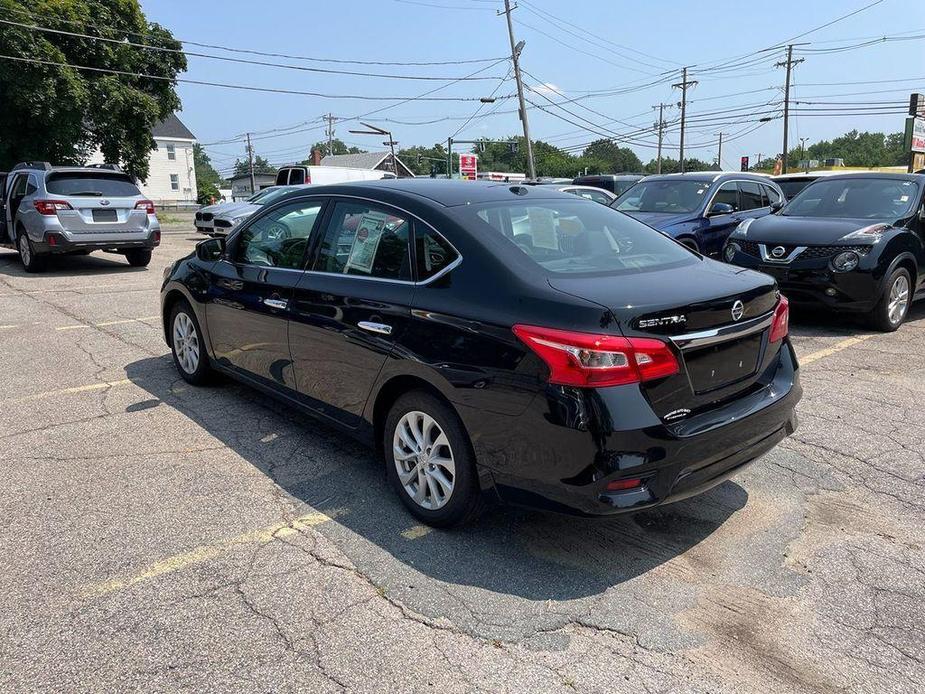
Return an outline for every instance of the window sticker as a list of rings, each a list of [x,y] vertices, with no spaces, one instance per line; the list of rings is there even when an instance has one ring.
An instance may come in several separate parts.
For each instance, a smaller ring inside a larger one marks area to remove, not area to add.
[[[530,225],[530,230],[534,246],[554,250],[558,250],[559,246],[555,226],[555,220],[553,212],[551,209],[539,207],[532,207],[528,209],[528,217]]]
[[[357,231],[352,244],[347,261],[344,268],[344,274],[354,269],[367,274],[371,274],[376,253],[385,227],[387,215],[379,212],[367,212],[361,218],[357,226]]]

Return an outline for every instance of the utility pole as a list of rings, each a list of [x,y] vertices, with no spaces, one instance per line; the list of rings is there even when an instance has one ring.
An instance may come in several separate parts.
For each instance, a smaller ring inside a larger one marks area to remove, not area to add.
[[[515,44],[512,22],[511,13],[517,6],[511,7],[510,0],[504,0],[505,6],[504,12],[497,11],[497,15],[506,14],[514,72],[518,95],[520,119],[521,118],[526,146],[526,151],[528,167],[528,176],[532,179],[536,179],[536,174],[532,144],[530,138],[527,113],[519,62],[519,57],[524,45],[523,41]]]
[[[722,158],[722,151],[723,139],[724,133],[722,132],[717,133],[719,139],[718,144],[718,148],[717,163],[720,171],[724,170],[723,169]]]
[[[688,81],[687,74],[688,67],[682,68],[682,82],[671,85],[674,88],[680,88],[682,93],[682,99],[679,105],[681,110],[680,131],[680,172],[684,173],[685,169],[684,156],[685,125],[686,117],[686,96],[688,88],[695,86],[698,82],[695,80]]]
[[[661,103],[657,107],[652,108],[658,108],[659,114],[658,122],[656,125],[658,136],[657,161],[657,173],[661,175],[662,161],[662,148],[664,129],[664,124],[665,126],[663,115],[665,104]]]
[[[793,66],[804,61],[803,57],[795,61],[792,58],[794,44],[789,44],[787,48],[787,61],[775,63],[775,67],[786,67],[784,110],[783,139],[782,164],[781,173],[786,174],[788,170],[788,135],[791,76]]]
[[[801,154],[801,158],[805,163],[805,171],[808,172],[809,170],[809,163],[806,159],[805,154],[805,142],[810,138],[806,137],[801,137],[800,140],[801,145],[800,148]]]
[[[249,172],[251,192],[252,195],[257,192],[256,188],[254,166],[253,148],[251,142],[250,133],[246,133]]]
[[[452,179],[453,168],[452,165],[452,152],[453,140],[451,136],[447,141],[447,160],[446,164],[447,176],[448,179]]]
[[[333,149],[334,123],[336,118],[330,113],[323,117],[327,123],[326,130],[328,145],[327,155],[334,155]]]

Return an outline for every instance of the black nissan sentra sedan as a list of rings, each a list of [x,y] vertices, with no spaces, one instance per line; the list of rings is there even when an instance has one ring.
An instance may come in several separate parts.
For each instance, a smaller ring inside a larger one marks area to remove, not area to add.
[[[925,296],[925,175],[867,172],[819,178],[801,191],[777,214],[742,222],[729,238],[724,249],[724,258],[730,263],[768,273],[776,278],[783,292],[791,302],[822,305],[831,310],[865,314],[873,327],[887,332],[896,330],[905,319],[912,301]]]
[[[599,204],[544,187],[451,181],[393,180],[320,187],[288,194],[252,217],[226,239],[210,239],[166,270],[162,291],[164,331],[180,376],[194,384],[204,383],[213,370],[232,376],[379,447],[396,492],[414,516],[434,526],[451,526],[473,518],[483,501],[493,499],[583,515],[603,515],[641,509],[693,495],[721,482],[794,431],[800,393],[797,362],[788,338],[788,305],[770,277],[709,260],[626,215]]]

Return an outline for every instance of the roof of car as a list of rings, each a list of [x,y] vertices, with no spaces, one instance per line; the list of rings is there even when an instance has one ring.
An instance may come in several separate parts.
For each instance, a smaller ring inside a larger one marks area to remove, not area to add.
[[[836,175],[845,175],[851,173],[864,173],[862,172],[823,171],[815,171],[811,172],[795,172],[773,176],[772,175],[772,180],[789,180],[807,178],[815,178]]]
[[[720,180],[737,179],[753,180],[759,182],[767,182],[771,179],[766,175],[747,172],[719,171],[700,171],[692,172],[649,175],[643,180],[670,180],[685,179],[712,183]]]
[[[424,178],[402,178],[367,181],[356,181],[330,185],[320,185],[289,193],[286,197],[295,197],[306,192],[313,194],[372,195],[387,193],[407,194],[447,207],[476,203],[507,201],[516,202],[531,199],[574,197],[566,193],[559,192],[556,186],[529,186],[516,183],[503,183],[487,181],[468,181]]]
[[[872,178],[893,179],[914,181],[921,182],[925,182],[925,175],[912,173],[914,174],[899,172],[885,172],[863,171],[856,171],[852,172],[838,172],[838,178]]]
[[[646,176],[644,174],[625,173],[621,174],[591,174],[578,176],[573,180],[600,180],[604,179],[609,180],[638,180]]]

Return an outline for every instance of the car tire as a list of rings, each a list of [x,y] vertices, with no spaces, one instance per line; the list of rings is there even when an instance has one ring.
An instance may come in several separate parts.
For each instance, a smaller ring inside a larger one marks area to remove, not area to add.
[[[869,316],[872,327],[883,332],[892,332],[898,329],[904,321],[908,313],[912,297],[912,285],[910,273],[904,268],[900,267],[893,271],[885,284],[882,295],[877,305]]]
[[[145,267],[149,265],[152,257],[152,253],[151,249],[133,249],[125,252],[125,256],[130,266],[135,267]]]
[[[171,311],[168,327],[172,357],[176,368],[182,378],[192,385],[207,385],[211,380],[213,375],[200,326],[194,312],[187,301],[181,300],[175,304]]]
[[[471,443],[462,421],[448,404],[428,392],[412,391],[399,397],[388,413],[383,431],[383,443],[388,478],[402,502],[414,517],[428,525],[440,528],[457,527],[473,521],[481,510],[482,500]]]
[[[19,253],[21,261],[26,272],[31,273],[36,273],[44,271],[47,265],[47,255],[37,254],[31,241],[26,231],[22,228],[17,235],[17,249]]]

